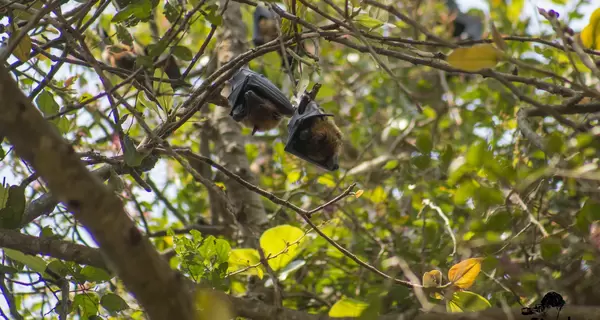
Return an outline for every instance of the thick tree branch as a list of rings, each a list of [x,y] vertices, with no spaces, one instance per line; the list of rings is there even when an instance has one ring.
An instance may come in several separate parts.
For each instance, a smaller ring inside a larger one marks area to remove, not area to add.
[[[80,264],[88,265],[100,268],[108,269],[98,249],[92,248],[85,246],[52,238],[37,237],[29,235],[23,234],[17,231],[5,229],[0,229],[0,247],[7,248],[20,251],[27,254],[34,255],[40,254],[57,258],[63,260],[71,261]]]
[[[4,66],[0,70],[0,98],[3,102],[0,106],[0,135],[6,136],[13,145],[17,154],[31,165],[46,182],[51,191],[86,228],[110,262],[110,266],[146,310],[150,319],[194,319],[193,299],[181,278],[156,251],[148,239],[143,236],[128,216],[120,199],[104,185],[98,177],[89,171],[76,155],[74,150],[43,117],[21,91]]]

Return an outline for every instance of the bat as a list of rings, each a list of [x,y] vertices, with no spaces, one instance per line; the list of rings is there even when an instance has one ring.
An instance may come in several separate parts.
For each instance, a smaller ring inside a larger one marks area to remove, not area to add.
[[[253,29],[254,27],[253,36],[253,42],[255,46],[259,46],[275,39],[278,37],[277,26],[277,22],[278,17],[275,12],[263,6],[258,5],[256,8],[253,15]]]
[[[246,68],[242,68],[231,78],[232,91],[228,98],[229,103],[232,108],[230,115],[237,122],[241,122],[246,126],[252,128],[252,135],[259,131],[267,131],[276,127],[281,121],[284,116],[290,116],[294,114],[294,108],[290,102],[277,86],[276,86],[263,75]]]
[[[107,63],[113,67],[125,69],[129,71],[134,71],[135,67],[135,63],[137,56],[135,52],[134,48],[124,44],[115,44],[106,46],[102,53],[102,59]]]
[[[284,150],[289,153],[329,171],[336,171],[339,167],[338,161],[341,149],[343,143],[341,130],[337,126],[331,118],[333,114],[325,114],[320,106],[305,94],[288,125],[289,136]]]
[[[481,40],[483,33],[483,24],[480,18],[461,12],[456,3],[455,0],[446,0],[446,5],[451,13],[456,13],[457,15],[453,22],[454,28],[452,37],[460,38],[463,33],[467,34],[467,39],[472,40]]]

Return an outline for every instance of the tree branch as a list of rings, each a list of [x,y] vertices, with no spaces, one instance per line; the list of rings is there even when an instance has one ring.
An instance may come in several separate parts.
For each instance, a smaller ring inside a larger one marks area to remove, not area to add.
[[[21,91],[4,66],[0,70],[0,98],[3,102],[0,106],[0,135],[6,136],[13,145],[17,154],[31,165],[46,182],[51,191],[59,201],[63,203],[86,228],[110,262],[110,266],[145,309],[150,319],[195,319],[195,313],[192,296],[184,286],[182,279],[157,252],[149,240],[140,233],[125,211],[121,200],[101,182],[97,176],[87,170],[72,148],[44,118]]]

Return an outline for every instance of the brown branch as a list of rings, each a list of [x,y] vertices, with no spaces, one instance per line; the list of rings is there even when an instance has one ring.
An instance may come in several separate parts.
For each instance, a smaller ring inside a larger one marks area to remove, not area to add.
[[[63,260],[70,261],[80,264],[88,265],[104,269],[108,269],[98,249],[85,246],[49,237],[37,237],[20,233],[18,231],[6,229],[0,229],[0,247],[7,248],[20,251],[27,254],[34,255],[44,255],[49,256]]]
[[[0,106],[0,135],[6,136],[13,145],[17,154],[31,165],[47,184],[50,190],[86,228],[110,261],[110,266],[145,309],[150,319],[196,319],[192,296],[185,286],[181,277],[171,270],[167,262],[162,259],[148,239],[143,236],[125,212],[122,201],[102,183],[98,177],[87,170],[85,166],[75,154],[74,150],[42,116],[21,91],[4,66],[0,70],[0,98],[3,102]]]

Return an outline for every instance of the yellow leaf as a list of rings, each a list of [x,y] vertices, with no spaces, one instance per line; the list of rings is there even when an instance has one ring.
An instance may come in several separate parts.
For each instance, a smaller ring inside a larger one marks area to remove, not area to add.
[[[449,270],[448,275],[449,280],[454,283],[455,286],[462,289],[466,289],[470,287],[474,282],[476,278],[481,270],[481,264],[482,258],[470,258],[459,263],[455,265]]]
[[[227,301],[216,295],[209,290],[198,290],[196,294],[196,306],[198,310],[198,320],[228,320],[233,318],[234,316],[231,310],[231,307]]]
[[[477,71],[486,68],[492,68],[498,63],[500,56],[499,50],[491,44],[478,44],[471,47],[461,48],[456,49],[449,54],[447,61],[451,66],[468,71]]]
[[[360,317],[364,310],[368,308],[369,304],[358,300],[344,297],[333,305],[328,313],[329,317],[335,318],[338,317]]]
[[[19,42],[15,48],[12,53],[17,58],[22,62],[26,62],[29,58],[30,52],[31,54],[32,45],[30,37],[26,34]],[[11,36],[9,39],[9,43],[14,42],[14,38],[18,35],[19,31],[15,31]]]
[[[361,189],[359,190],[355,193],[355,197],[358,198],[364,193],[364,190]]]
[[[582,44],[586,47],[592,49],[596,50],[600,50],[600,8],[597,8],[592,14],[589,21],[588,25],[581,31],[580,36]]]
[[[254,249],[248,248],[239,248],[237,249],[232,249],[229,256],[228,261],[228,268],[227,272],[230,273],[236,272],[237,273],[249,275],[257,275],[261,280],[264,275],[263,267],[259,265],[260,263],[260,256],[258,251]],[[241,273],[240,270],[245,270]]]
[[[423,274],[422,281],[423,286],[427,288],[428,287],[436,287],[440,285],[441,285],[442,279],[442,273],[438,270],[431,270],[433,271],[426,272]]]

